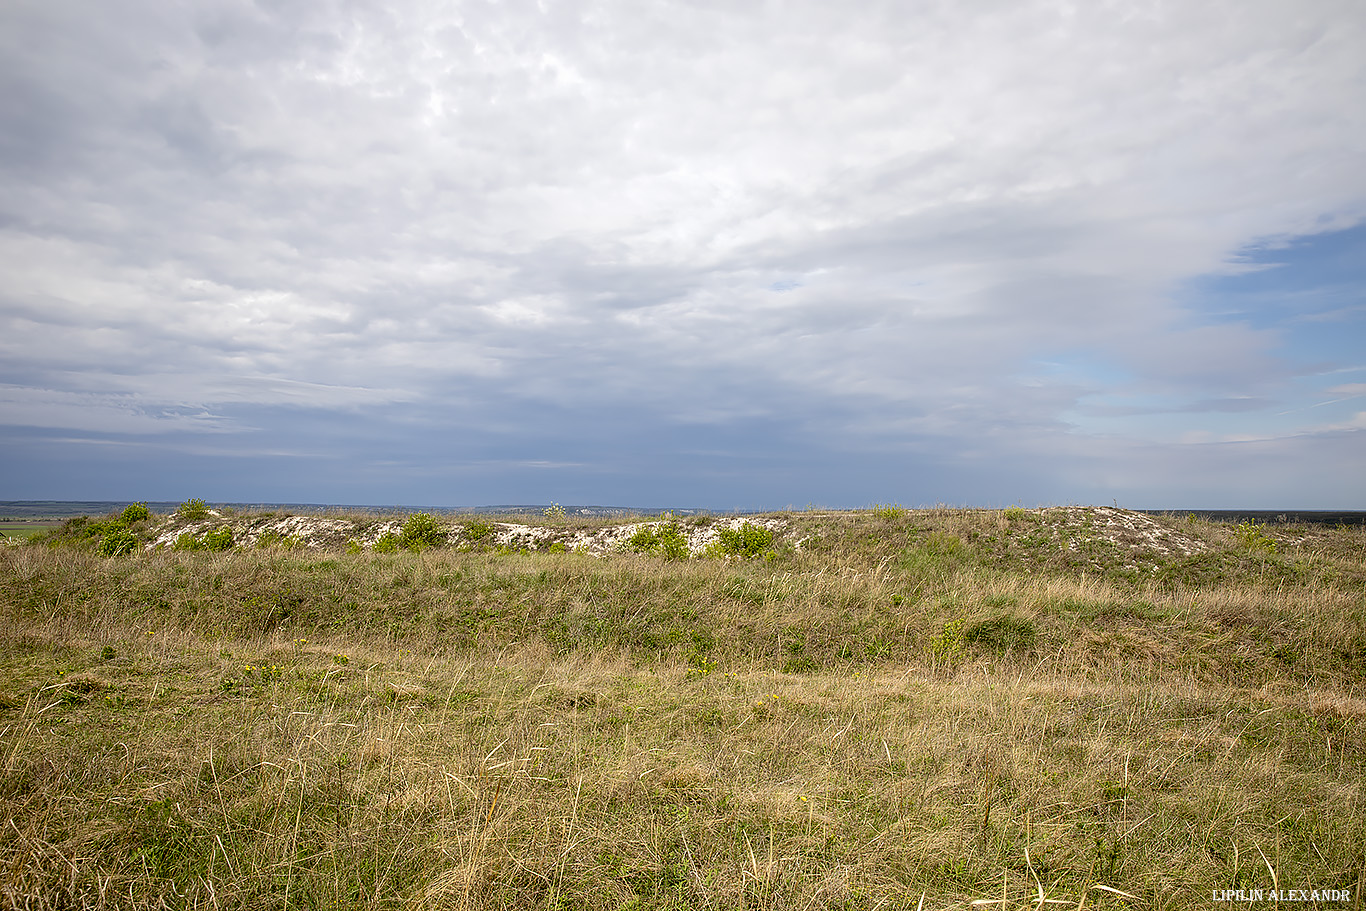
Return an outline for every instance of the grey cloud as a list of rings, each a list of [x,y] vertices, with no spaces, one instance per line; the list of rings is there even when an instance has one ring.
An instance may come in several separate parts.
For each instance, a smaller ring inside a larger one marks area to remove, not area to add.
[[[779,17],[757,7],[599,3],[467,5],[447,10],[345,3],[223,3],[179,9],[140,3],[72,9],[20,2],[1,11],[0,196],[0,350],[9,380],[37,397],[0,405],[0,424],[32,421],[34,409],[107,383],[112,399],[51,406],[49,424],[140,434],[175,423],[197,433],[191,408],[247,435],[273,426],[273,408],[346,415],[430,430],[450,421],[497,441],[524,416],[545,422],[545,452],[506,452],[510,463],[591,463],[601,452],[573,456],[586,415],[631,414],[601,432],[671,439],[675,428],[711,428],[729,451],[778,454],[756,428],[777,420],[788,444],[828,451],[1008,452],[989,441],[1026,437],[1044,450],[1072,445],[1066,415],[1114,379],[1037,376],[1030,364],[1053,351],[1084,350],[1127,371],[1125,394],[1170,397],[1252,421],[1258,410],[1231,403],[1282,399],[1294,370],[1277,357],[1278,334],[1203,314],[1173,291],[1259,236],[1303,230],[1329,209],[1351,222],[1366,215],[1366,184],[1354,163],[1366,142],[1359,48],[1366,26],[1358,7],[1324,0],[1292,16],[1279,4],[1159,4],[1137,11],[1031,4],[935,6],[793,4]]]

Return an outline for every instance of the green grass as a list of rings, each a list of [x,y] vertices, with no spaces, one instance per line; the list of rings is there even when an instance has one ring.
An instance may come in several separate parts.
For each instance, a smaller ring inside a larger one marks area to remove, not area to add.
[[[94,538],[77,532],[0,553],[0,807],[0,895],[18,907],[453,908],[920,908],[970,908],[975,900],[1038,909],[1038,897],[1107,908],[1208,908],[1212,888],[1285,888],[1363,888],[1366,844],[1366,532],[1257,526],[1276,546],[1248,546],[1236,526],[1167,521],[1206,549],[1193,557],[1105,539],[1103,514],[911,511],[787,515],[763,561],[620,552],[603,556],[431,546],[391,552],[269,547],[99,555]]]

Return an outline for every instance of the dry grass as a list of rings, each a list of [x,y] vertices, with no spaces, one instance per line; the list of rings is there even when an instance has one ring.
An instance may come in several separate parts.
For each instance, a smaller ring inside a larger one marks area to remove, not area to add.
[[[752,562],[432,550],[388,555],[301,551],[145,554],[106,560],[73,545],[0,550],[5,632],[0,638],[0,894],[11,907],[775,908],[1124,907],[1203,908],[1217,888],[1348,888],[1360,899],[1366,867],[1366,542],[1358,530],[1291,530],[1274,553],[1245,553],[1230,528],[1164,520],[1207,546],[1196,557],[1092,540],[1071,515],[947,511],[784,516],[805,546]]]

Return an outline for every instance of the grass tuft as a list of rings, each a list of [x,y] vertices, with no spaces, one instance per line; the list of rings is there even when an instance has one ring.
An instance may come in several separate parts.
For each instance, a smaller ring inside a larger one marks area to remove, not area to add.
[[[179,517],[186,520],[199,520],[209,518],[211,513],[205,501],[200,498],[191,498],[180,505],[176,512]]]

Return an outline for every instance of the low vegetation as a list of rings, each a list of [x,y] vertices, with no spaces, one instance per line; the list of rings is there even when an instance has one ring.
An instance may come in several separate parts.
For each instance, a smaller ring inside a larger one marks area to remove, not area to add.
[[[0,902],[11,907],[785,909],[1208,908],[1212,889],[1366,889],[1366,529],[1227,525],[1093,508],[784,513],[741,520],[656,518],[615,526],[553,514],[544,530],[494,518],[229,516],[195,506],[164,518],[138,512],[71,521],[28,544],[0,547]],[[1296,902],[1296,907],[1353,908],[1352,902]]]
[[[690,554],[687,540],[676,521],[670,520],[655,524],[642,524],[627,541],[627,549],[635,553],[644,554],[656,554],[670,560],[687,558]]]

